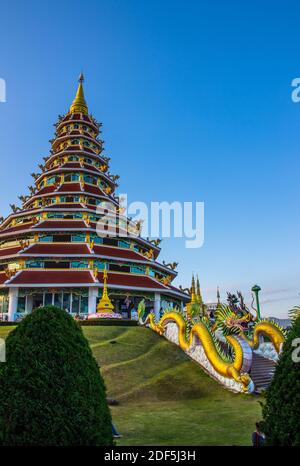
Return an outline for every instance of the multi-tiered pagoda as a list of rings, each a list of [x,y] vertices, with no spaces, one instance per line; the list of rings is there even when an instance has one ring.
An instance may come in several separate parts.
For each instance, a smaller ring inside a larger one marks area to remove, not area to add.
[[[12,321],[40,306],[53,304],[67,310],[73,315],[85,316],[96,312],[97,301],[101,298],[103,286],[103,271],[107,270],[109,294],[116,311],[130,318],[131,311],[136,310],[139,302],[144,298],[148,309],[154,311],[158,315],[165,307],[182,306],[189,300],[189,295],[171,285],[177,274],[172,265],[161,264],[157,260],[160,250],[159,241],[143,239],[140,234],[140,225],[121,215],[120,198],[115,194],[117,177],[109,174],[109,158],[103,155],[103,142],[99,137],[101,126],[88,111],[83,89],[83,78],[81,74],[75,99],[66,115],[60,116],[55,126],[55,137],[51,142],[50,154],[39,167],[40,173],[32,175],[35,181],[29,195],[20,197],[22,208],[11,205],[12,213],[0,224],[0,318]],[[125,235],[126,225],[131,233]]]

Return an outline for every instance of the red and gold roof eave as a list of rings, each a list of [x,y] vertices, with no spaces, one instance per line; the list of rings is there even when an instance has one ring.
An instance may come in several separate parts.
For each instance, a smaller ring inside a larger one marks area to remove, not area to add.
[[[54,197],[60,195],[86,195],[90,197],[94,197],[98,199],[102,199],[110,202],[117,207],[119,205],[117,200],[113,197],[103,192],[100,187],[98,187],[100,192],[103,194],[98,194],[94,192],[90,191],[80,190],[74,190],[70,189],[70,190],[64,189],[59,190],[61,186],[68,187],[68,183],[64,183],[54,190],[50,192],[40,194],[38,192],[28,199],[24,205],[25,211],[27,205],[36,200],[45,198],[49,198]],[[96,187],[93,185],[88,185],[86,182],[86,186]],[[8,218],[12,218],[11,215],[16,215],[11,213]]]
[[[75,133],[75,131],[71,131],[70,133],[63,134],[58,136],[53,140],[52,145],[53,150],[55,150],[55,146],[59,145],[60,144],[65,140],[67,140],[71,138],[83,138],[95,144],[101,149],[104,141],[100,140],[96,139],[98,138],[93,137],[87,133],[79,131],[76,131],[76,135],[71,133]]]
[[[49,257],[62,258],[72,257],[95,259],[105,259],[120,262],[129,262],[147,266],[150,266],[158,271],[163,271],[172,277],[172,281],[177,276],[178,272],[156,261],[147,258],[139,252],[129,249],[115,246],[99,245],[95,245],[93,251],[87,243],[33,243],[25,249],[21,249],[15,253],[13,257],[17,256],[22,258],[35,257],[41,257],[45,258]],[[0,250],[0,260],[9,257],[7,256],[3,256],[1,249]]]
[[[68,122],[73,123],[81,123],[83,122],[89,124],[93,127],[95,131],[100,132],[101,132],[102,123],[97,122],[92,115],[86,115],[81,113],[77,113],[73,114],[69,112],[62,116],[61,120],[54,125],[55,126],[57,131],[59,131],[60,130],[62,126],[66,125]]]
[[[111,178],[98,168],[94,167],[96,169],[92,169],[86,166],[88,164],[85,164],[81,165],[78,161],[78,166],[76,167],[72,167],[64,166],[68,164],[68,162],[67,162],[62,165],[50,168],[41,173],[39,177],[36,179],[35,184],[39,184],[42,180],[43,178],[47,176],[52,175],[58,172],[61,173],[61,172],[65,173],[77,171],[80,172],[88,173],[92,175],[96,175],[102,177],[106,181],[114,188],[115,188],[116,184]],[[71,162],[69,163],[74,163],[75,162]]]
[[[51,288],[60,287],[96,287],[103,288],[103,274],[98,272],[98,278],[95,277],[93,271],[85,270],[76,271],[72,270],[54,270],[53,269],[40,271],[34,270],[22,270],[17,272],[14,276],[9,279],[4,272],[0,272],[0,287],[40,287],[45,288],[48,284]],[[159,292],[169,296],[180,298],[184,301],[188,302],[190,298],[187,294],[182,292],[176,288],[164,285],[151,277],[132,275],[115,272],[109,272],[108,277],[108,288],[112,290],[117,289],[137,291]]]
[[[54,159],[58,157],[61,157],[70,155],[74,154],[75,155],[80,155],[88,157],[93,157],[98,161],[99,161],[104,164],[107,165],[107,160],[99,154],[92,152],[86,151],[85,148],[80,147],[76,149],[72,149],[72,147],[73,146],[69,146],[71,149],[65,150],[67,149],[62,149],[61,151],[50,154],[45,164],[46,168],[49,164],[51,164]]]
[[[87,224],[84,220],[79,219],[75,220],[56,220],[58,219],[51,220],[47,219],[42,221],[38,223],[30,223],[13,227],[9,229],[0,231],[0,239],[14,236],[15,238],[16,234],[23,235],[28,233],[37,232],[48,232],[59,231],[57,232],[66,231],[77,231],[91,232],[96,231],[96,229]],[[146,246],[154,251],[154,257],[157,258],[160,252],[161,248],[155,245],[141,236],[131,235],[133,236],[116,236],[120,239],[129,239],[134,240],[138,243]],[[48,222],[47,226],[43,228],[43,224],[46,222]],[[53,229],[49,228],[49,224],[53,225]],[[66,228],[66,221],[68,224],[69,228]],[[26,225],[28,227],[30,224],[30,228],[23,227]],[[103,230],[103,234],[108,232]],[[56,225],[54,226],[54,221]]]

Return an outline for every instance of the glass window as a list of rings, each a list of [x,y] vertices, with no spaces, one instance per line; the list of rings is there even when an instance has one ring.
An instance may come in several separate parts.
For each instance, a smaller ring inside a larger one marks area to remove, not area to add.
[[[73,293],[72,296],[72,313],[75,314],[79,314],[80,304],[80,298],[77,294]]]
[[[68,311],[69,313],[71,309],[71,293],[65,293],[64,291],[63,296],[63,309]]]
[[[123,248],[130,248],[130,246],[129,242],[128,242],[124,240],[119,240],[118,243],[119,246]]]
[[[70,182],[79,181],[80,177],[79,174],[75,173],[69,173],[67,174],[66,174],[64,178],[65,182]]]
[[[70,263],[71,268],[88,268],[88,262],[86,261],[71,261],[71,265]]]
[[[123,265],[115,263],[110,263],[109,265],[109,269],[110,271],[125,272],[130,272],[130,266],[125,264]]]
[[[54,306],[56,306],[60,308],[62,308],[62,293],[55,293],[54,296]]]
[[[51,235],[44,235],[39,237],[39,241],[44,242],[52,242],[53,240],[53,236]]]
[[[85,242],[85,235],[83,234],[74,234],[73,236],[72,234],[71,241],[74,242]]]
[[[143,267],[135,266],[131,266],[131,273],[142,274],[146,273],[145,272],[145,268]]]
[[[95,236],[93,239],[95,244],[103,244],[103,238],[99,237],[100,236]]]
[[[56,178],[58,177],[55,176],[51,176],[53,177],[49,177],[47,180],[47,184],[50,185],[55,183],[56,182]]]
[[[85,297],[81,296],[80,309],[80,313],[84,314],[88,314],[88,297]]]
[[[35,260],[28,260],[30,261],[26,261],[26,268],[42,268],[44,267],[44,263],[43,261]]]
[[[88,175],[84,175],[84,181],[87,183],[93,184],[94,179],[93,178],[92,176]]]
[[[26,297],[20,297],[19,295],[18,299],[17,310],[18,313],[24,313],[26,309]]]
[[[98,260],[99,261],[94,261],[94,266],[99,270],[104,270],[105,266],[106,263],[104,262],[102,262]]]
[[[45,293],[45,306],[50,305],[52,305],[52,293]]]
[[[7,313],[8,311],[8,296],[6,295],[2,295],[4,296],[0,296],[0,314]]]

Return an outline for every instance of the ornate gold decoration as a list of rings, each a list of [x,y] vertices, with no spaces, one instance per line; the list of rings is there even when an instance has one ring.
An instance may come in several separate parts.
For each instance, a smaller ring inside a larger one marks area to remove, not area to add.
[[[146,257],[148,259],[153,259],[154,255],[154,253],[153,249],[149,249],[151,250],[147,251],[143,254],[145,258]]]
[[[163,285],[167,285],[167,286],[171,283],[172,279],[172,277],[173,276],[169,275],[165,277],[164,277],[159,280]]]

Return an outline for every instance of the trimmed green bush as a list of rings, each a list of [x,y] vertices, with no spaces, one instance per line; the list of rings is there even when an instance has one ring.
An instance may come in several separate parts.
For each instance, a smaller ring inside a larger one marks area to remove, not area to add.
[[[293,344],[295,340],[300,338],[300,317],[295,320],[293,326],[288,335],[283,347],[283,351],[279,359],[272,382],[266,393],[266,402],[263,408],[263,417],[262,430],[266,435],[266,440],[268,445],[289,446],[300,446],[300,363],[293,360],[292,354],[297,352],[299,357],[299,352]]]
[[[0,445],[112,445],[111,416],[106,400],[105,386],[95,359],[79,325],[64,311],[53,306],[33,310],[9,335],[6,340],[6,348],[7,362],[0,364]]]

